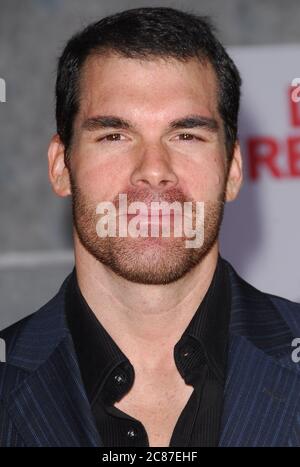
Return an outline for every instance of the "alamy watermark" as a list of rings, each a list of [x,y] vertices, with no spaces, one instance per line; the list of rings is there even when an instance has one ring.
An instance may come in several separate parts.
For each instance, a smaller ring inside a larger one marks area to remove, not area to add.
[[[96,208],[96,214],[101,215],[96,225],[96,232],[99,237],[142,237],[159,237],[161,232],[161,237],[186,237],[185,244],[186,248],[199,248],[203,245],[204,239],[204,202],[184,202],[183,204],[177,201],[170,203],[166,201],[152,201],[149,207],[145,202],[137,201],[127,204],[127,194],[119,194],[119,208],[117,213],[115,205],[109,201],[100,202]]]
[[[0,338],[0,362],[6,362],[6,344],[4,340],[5,339]]]
[[[291,83],[291,86],[295,88],[296,89],[293,89],[291,93],[291,97],[292,101],[296,103],[300,102],[300,78],[294,78]]]
[[[291,344],[292,347],[295,347],[291,355],[292,361],[295,363],[299,363],[300,361],[300,338],[294,338]]]
[[[6,101],[6,83],[4,79],[2,78],[0,78],[0,103],[5,103]]]

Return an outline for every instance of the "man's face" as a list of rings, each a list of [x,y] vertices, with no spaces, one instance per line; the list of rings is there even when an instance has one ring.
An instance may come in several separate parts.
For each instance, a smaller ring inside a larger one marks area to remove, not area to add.
[[[169,283],[182,277],[201,261],[216,242],[222,215],[228,176],[224,130],[217,106],[218,89],[215,74],[210,64],[202,65],[195,59],[185,63],[175,60],[139,60],[110,55],[106,57],[91,56],[85,64],[81,74],[80,109],[75,120],[69,168],[73,201],[73,212],[75,231],[84,247],[97,259],[127,280],[147,284],[162,284]],[[97,204],[104,201],[114,202],[118,212],[118,197],[120,193],[127,194],[128,204],[134,201],[144,201],[148,207],[152,201],[180,202],[193,201],[195,218],[195,202],[204,202],[204,242],[199,248],[186,248],[186,236],[152,237],[99,237],[95,228],[99,217],[96,212]]]

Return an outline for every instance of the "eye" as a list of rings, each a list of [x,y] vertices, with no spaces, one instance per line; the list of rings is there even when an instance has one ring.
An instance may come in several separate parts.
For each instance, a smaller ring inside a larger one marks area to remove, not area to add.
[[[197,136],[192,134],[187,133],[183,133],[178,135],[180,141],[203,141],[203,138]]]
[[[101,137],[97,139],[97,142],[102,141],[112,142],[115,141],[121,141],[121,137],[124,136],[118,133],[112,133],[114,134],[109,134]]]

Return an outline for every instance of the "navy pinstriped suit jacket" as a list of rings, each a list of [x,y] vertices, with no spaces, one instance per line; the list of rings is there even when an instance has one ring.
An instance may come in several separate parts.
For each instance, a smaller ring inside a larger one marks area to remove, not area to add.
[[[293,338],[300,337],[300,305],[278,297],[262,293],[241,279],[226,261],[229,271],[232,290],[232,299],[227,380],[224,395],[224,408],[219,446],[300,446],[300,363],[294,363],[291,358]],[[64,294],[67,278],[56,296],[37,312],[2,331],[0,337],[5,339],[7,347],[7,362],[0,364],[0,446],[104,446],[98,434],[83,385],[71,337],[64,316]]]

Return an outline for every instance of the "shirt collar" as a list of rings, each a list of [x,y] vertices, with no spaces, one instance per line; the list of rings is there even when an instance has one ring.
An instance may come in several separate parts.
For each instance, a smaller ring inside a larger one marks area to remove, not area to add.
[[[84,385],[86,389],[88,397],[91,403],[97,395],[100,388],[104,388],[108,379],[114,376],[114,370],[121,365],[126,365],[128,360],[121,350],[98,320],[83,296],[79,288],[76,275],[76,270],[74,267],[66,292],[66,317],[71,333]]]
[[[98,320],[84,298],[79,288],[74,267],[71,278],[66,291],[66,316],[73,340],[84,385],[91,404],[100,393],[104,399],[117,401],[130,389],[134,378],[134,370],[128,359]],[[196,384],[202,365],[206,364],[213,375],[221,381],[225,379],[230,303],[230,287],[226,266],[221,257],[219,257],[212,281],[206,294],[189,324],[174,348],[174,358],[178,369],[187,384]],[[120,384],[109,384],[109,382],[120,379]]]
[[[183,362],[178,368],[183,377],[191,382],[197,377],[198,369],[201,371],[201,364],[207,363],[210,369],[220,381],[224,381],[226,372],[228,336],[231,302],[230,281],[225,263],[219,255],[216,268],[210,285],[204,298],[198,308],[189,324],[174,349],[175,361]]]

